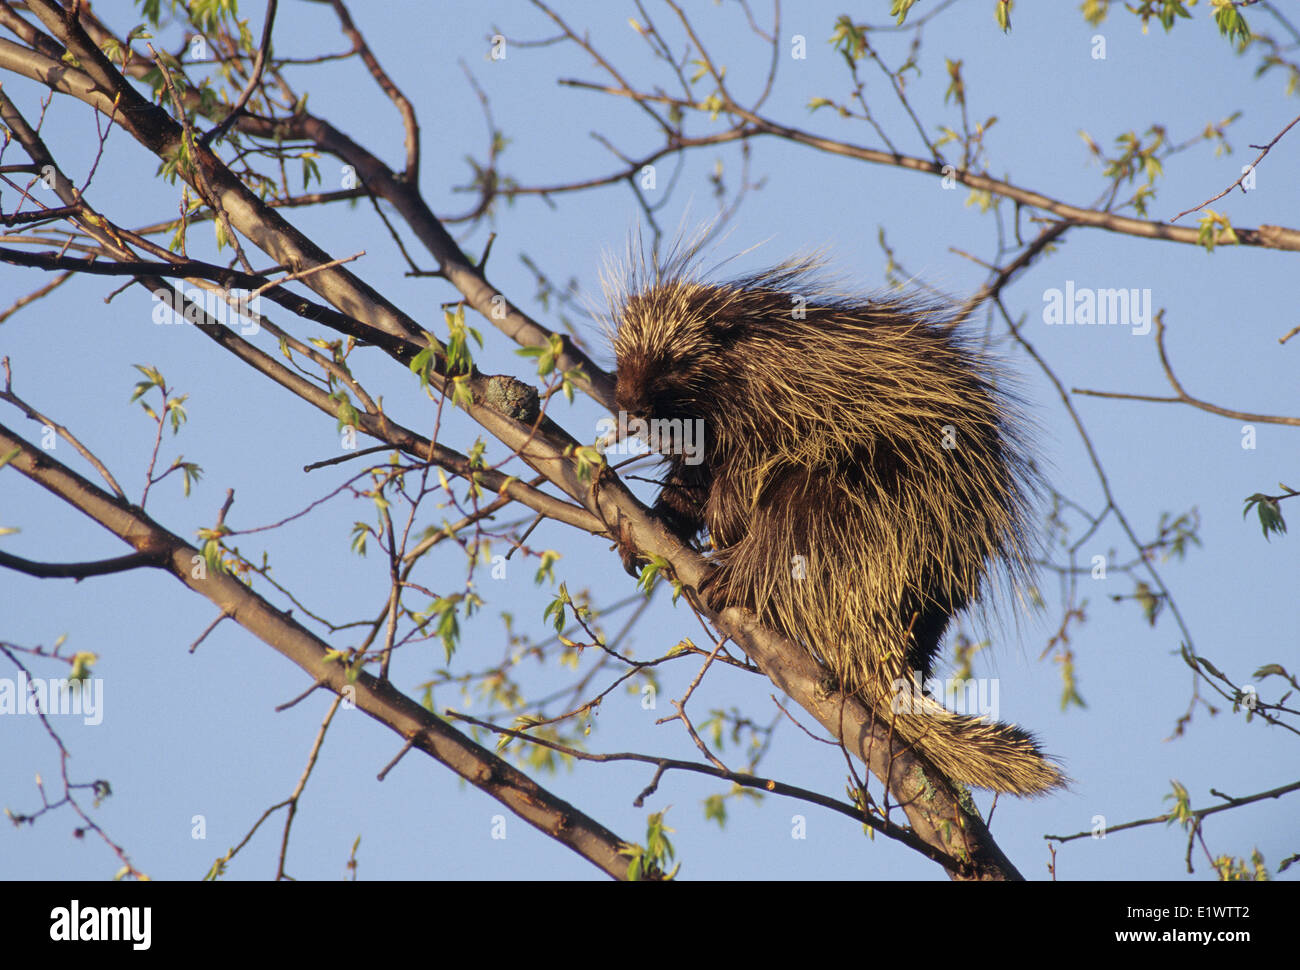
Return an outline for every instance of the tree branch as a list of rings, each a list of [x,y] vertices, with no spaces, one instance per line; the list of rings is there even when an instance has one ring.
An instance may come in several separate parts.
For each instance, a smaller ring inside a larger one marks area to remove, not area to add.
[[[195,592],[201,594],[255,636],[299,666],[327,689],[351,699],[356,706],[514,812],[534,827],[568,847],[614,878],[626,878],[628,860],[618,853],[624,841],[567,802],[556,797],[507,762],[460,734],[389,684],[361,670],[350,671],[348,665],[329,659],[330,646],[233,577],[196,568],[203,562],[202,553],[137,509],[110,495],[12,433],[0,423],[0,452],[20,452],[8,465],[96,521]]]

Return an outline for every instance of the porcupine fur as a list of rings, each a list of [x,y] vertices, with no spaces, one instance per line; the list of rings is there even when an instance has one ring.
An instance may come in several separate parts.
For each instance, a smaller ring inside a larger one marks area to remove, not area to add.
[[[680,449],[669,456],[654,512],[685,543],[707,530],[716,567],[703,591],[711,607],[742,606],[825,662],[848,693],[859,694],[901,737],[950,778],[977,787],[1022,795],[1041,794],[1065,783],[1029,733],[1013,725],[958,715],[906,685],[929,679],[949,618],[983,598],[998,578],[1019,589],[1030,580],[1031,502],[1038,486],[1014,400],[997,386],[1006,381],[994,361],[971,347],[949,308],[914,298],[844,296],[818,281],[819,259],[801,258],[727,283],[702,281],[692,250],[664,262],[632,259],[609,288],[617,369],[617,406],[631,419],[703,419],[703,461],[691,465]]]

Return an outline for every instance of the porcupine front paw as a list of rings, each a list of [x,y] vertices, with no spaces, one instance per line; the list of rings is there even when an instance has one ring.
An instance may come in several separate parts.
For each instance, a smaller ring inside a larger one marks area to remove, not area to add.
[[[629,525],[626,521],[620,521],[615,537],[615,542],[611,549],[617,549],[626,572],[634,578],[639,578],[642,564],[647,561],[637,548],[633,542]]]

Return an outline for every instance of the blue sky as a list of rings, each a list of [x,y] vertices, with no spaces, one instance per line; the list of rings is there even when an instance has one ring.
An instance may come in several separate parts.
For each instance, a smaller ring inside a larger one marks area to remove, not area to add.
[[[308,686],[303,673],[243,631],[223,623],[192,656],[186,649],[213,618],[212,606],[164,575],[123,574],[75,583],[0,573],[0,640],[97,652],[106,699],[102,725],[58,721],[74,780],[109,779],[114,792],[94,817],[155,878],[197,878],[296,784],[328,698],[273,712]],[[972,120],[998,116],[986,139],[990,174],[1068,202],[1089,206],[1106,185],[1079,132],[1111,151],[1116,136],[1163,123],[1175,144],[1240,110],[1223,156],[1204,143],[1167,160],[1150,216],[1164,219],[1221,191],[1300,108],[1278,73],[1254,80],[1255,57],[1236,58],[1205,17],[1144,35],[1124,10],[1094,29],[1069,5],[1019,5],[1010,35],[995,28],[991,1],[959,3],[929,25],[910,96],[931,137],[960,116],[944,99],[944,57],[962,58]],[[1006,625],[976,673],[999,678],[1002,717],[1033,729],[1076,781],[1070,791],[1033,801],[999,800],[994,836],[1027,878],[1047,878],[1044,833],[1065,834],[1161,813],[1174,778],[1204,807],[1212,788],[1241,797],[1294,780],[1294,736],[1193,704],[1194,677],[1178,657],[1179,631],[1166,614],[1148,628],[1122,575],[1103,582],[1083,580],[1088,620],[1070,640],[1085,709],[1060,710],[1060,666],[1040,656],[1059,619],[1055,584],[1045,576],[1046,614]],[[334,422],[267,384],[187,327],[155,327],[147,294],[135,287],[103,303],[116,281],[76,280],[0,325],[0,351],[13,361],[15,392],[75,430],[138,499],[154,428],[127,397],[146,362],[188,396],[189,425],[162,445],[206,470],[190,499],[171,478],[151,494],[149,512],[182,536],[213,521],[229,487],[237,493],[230,524],[245,529],[279,520],[335,489],[347,472],[301,468],[339,453]],[[422,190],[441,216],[469,210],[467,153],[482,158],[488,129],[461,62],[488,95],[495,123],[509,139],[500,167],[524,185],[601,176],[618,166],[593,131],[632,156],[655,147],[655,133],[628,101],[556,85],[557,78],[604,80],[589,58],[567,45],[524,46],[555,31],[533,6],[504,3],[358,3],[353,17],[423,122]],[[1240,513],[1245,496],[1296,482],[1294,430],[1257,424],[1257,448],[1243,450],[1241,422],[1178,406],[1073,396],[1124,512],[1142,537],[1153,535],[1160,513],[1199,510],[1202,542],[1185,560],[1158,563],[1201,652],[1240,683],[1266,662],[1297,667],[1296,537],[1266,540]],[[1064,286],[1149,288],[1168,328],[1166,348],[1188,391],[1231,409],[1296,414],[1295,343],[1277,344],[1296,323],[1294,254],[1218,247],[1215,252],[1078,228],[1003,295],[1065,387],[1167,395],[1152,334],[1042,324],[1043,293]],[[356,836],[361,878],[593,878],[593,867],[511,816],[504,841],[490,837],[499,804],[415,754],[375,781],[400,744],[385,728],[353,712],[335,720],[297,817],[289,871],[300,878],[339,879]],[[880,229],[909,275],[961,296],[981,285],[985,273],[953,248],[987,259],[996,241],[992,218],[929,176],[855,162],[765,137],[751,143],[751,178],[764,180],[739,209],[719,256],[750,249],[728,266],[738,272],[823,247],[839,276],[869,291],[886,283]],[[666,810],[685,878],[941,878],[932,862],[795,801],[731,799],[726,828],[704,818],[702,799],[724,788],[692,776],[670,775],[641,809],[631,803],[651,778],[644,766],[580,764],[539,780],[627,839],[643,840],[647,812]],[[497,231],[489,272],[495,285],[545,324],[557,326],[520,254],[598,302],[602,255],[619,251],[641,214],[625,185],[498,206],[494,225],[455,229],[471,254]],[[337,622],[375,613],[387,592],[384,562],[348,551],[352,521],[373,518],[369,503],[337,498],[281,530],[241,538],[245,554],[271,553],[278,579]],[[809,2],[784,11],[782,36],[806,35],[807,59],[783,57],[767,115],[835,139],[877,147],[865,125],[806,109],[812,97],[845,97],[844,61],[827,42],[841,6]],[[338,206],[288,216],[336,257],[367,251],[353,269],[423,324],[440,327],[449,285],[412,277],[371,208]],[[0,525],[21,527],[0,549],[57,562],[108,557],[128,551],[94,524],[10,471],[0,472]],[[400,119],[356,61],[293,72],[314,110],[396,166],[402,159]],[[66,809],[22,828],[0,827],[0,877],[106,879],[118,863],[97,839],[74,840]],[[1062,879],[1185,878],[1182,831],[1158,826],[1067,844],[1056,856]],[[1076,502],[1096,510],[1102,492],[1061,402],[1027,355],[1001,345],[1023,383],[1052,482]],[[152,177],[157,163],[120,131],[112,135],[87,197],[109,217],[132,226],[174,215],[179,190]],[[589,748],[697,757],[679,726],[654,724],[697,671],[691,661],[667,667],[657,712],[616,691],[599,709]],[[485,611],[466,627],[454,670],[482,670],[509,651],[499,612],[513,613],[516,629],[545,637],[533,564],[513,561],[505,581],[480,581]],[[1295,848],[1294,795],[1213,816],[1205,833],[1212,854],[1262,852],[1271,869]],[[0,717],[0,802],[18,812],[38,807],[34,772],[57,790],[58,754],[34,718]],[[562,553],[556,576],[610,604],[633,592],[606,543],[545,522],[529,542]],[[692,15],[738,96],[760,90],[769,55],[731,3],[698,5]],[[669,85],[629,22],[635,6],[586,4],[561,10],[640,86]],[[1215,203],[1237,225],[1288,224],[1300,198],[1292,177],[1297,143],[1284,139],[1257,171],[1257,190]],[[844,790],[843,760],[783,722],[761,772],[839,797]],[[730,186],[740,177],[740,149],[730,145],[691,153],[660,222],[670,230],[711,216],[710,172],[720,163]],[[351,359],[358,377],[407,423],[428,430],[433,409],[408,374],[375,352]],[[59,99],[42,129],[55,155],[79,183],[95,157],[91,110]],[[698,717],[736,705],[765,725],[777,715],[766,680],[715,670],[692,701]],[[325,7],[290,3],[279,14],[276,51],[304,55],[346,46]],[[702,632],[684,608],[656,602],[631,641],[642,658]],[[925,152],[876,71],[863,69],[872,110],[903,152]],[[282,816],[275,817],[234,862],[229,878],[265,878],[274,872]],[[488,343],[476,358],[483,370],[528,376],[527,365],[485,321],[472,319]],[[411,693],[444,663],[437,643],[404,651],[393,678]],[[431,588],[454,592],[465,568],[453,554],[425,563],[416,577]],[[600,410],[584,399],[551,413],[579,438],[593,439]],[[569,671],[528,663],[525,683],[538,697],[567,682]],[[46,281],[34,272],[0,266],[0,291],[13,297]],[[1111,522],[1084,551],[1130,558],[1132,550]],[[38,115],[38,88],[6,76],[5,91],[31,119]],[[125,2],[95,8],[122,32],[138,21]],[[598,360],[610,362],[596,323],[577,321]],[[901,62],[905,35],[875,35],[890,63]],[[475,432],[453,418],[444,440],[465,451]],[[5,422],[33,440],[38,431],[7,407]],[[487,58],[490,35],[507,35],[505,59]],[[191,254],[216,258],[209,236],[195,235]],[[338,163],[321,159],[325,189],[338,185]],[[299,337],[330,335],[273,315]],[[808,817],[807,839],[791,839],[793,815]],[[883,1],[854,11],[885,23]],[[1091,58],[1095,34],[1106,37],[1107,59]],[[1170,738],[1189,705],[1195,712],[1182,737]],[[195,815],[205,819],[207,839],[192,838]],[[28,657],[35,675],[63,673]],[[242,7],[256,33],[261,6]],[[438,707],[466,704],[443,690]],[[1210,878],[1199,847],[1196,879]],[[86,471],[61,444],[55,455]]]

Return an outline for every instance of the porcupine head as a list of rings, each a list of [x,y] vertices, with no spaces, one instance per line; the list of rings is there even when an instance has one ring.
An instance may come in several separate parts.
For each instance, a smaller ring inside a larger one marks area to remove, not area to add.
[[[949,778],[974,786],[1023,795],[1040,794],[1066,781],[1029,734],[1014,726],[952,713],[918,689],[932,668],[952,614],[983,602],[986,589],[1001,577],[1014,587],[1029,583],[1031,500],[1038,486],[1017,411],[995,362],[972,348],[946,306],[913,298],[845,296],[818,282],[819,259],[799,258],[725,283],[703,279],[693,245],[660,262],[636,247],[626,266],[605,283],[612,310],[619,416],[667,454],[654,513],[685,543],[708,534],[715,569],[703,590],[712,607],[739,606],[810,651]],[[681,448],[683,428],[703,429],[693,449]]]

